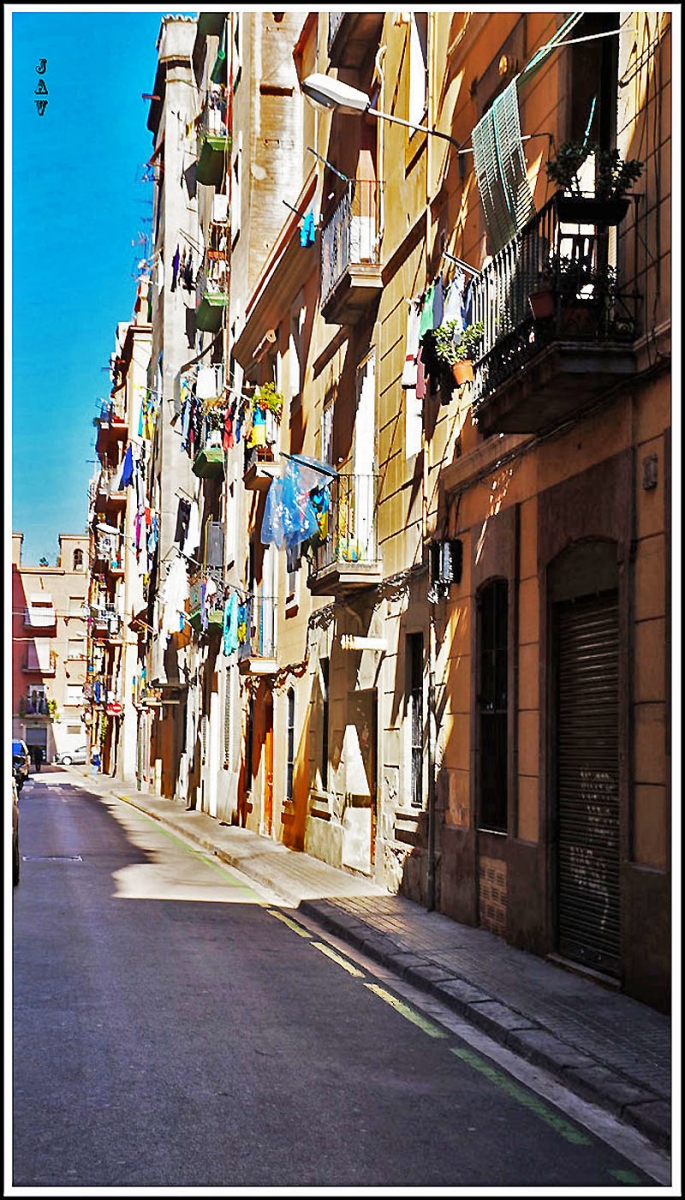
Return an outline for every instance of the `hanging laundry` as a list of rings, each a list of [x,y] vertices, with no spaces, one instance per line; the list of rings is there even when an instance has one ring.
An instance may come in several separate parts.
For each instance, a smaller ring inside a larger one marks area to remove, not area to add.
[[[239,605],[237,619],[237,638],[239,644],[244,644],[247,639],[247,630],[248,608],[246,604],[243,603]]]
[[[224,387],[223,368],[220,364],[201,367],[198,371],[196,383],[196,395],[198,400],[215,399],[223,394]]]
[[[425,365],[423,359],[423,346],[420,346],[417,356],[417,371],[416,394],[416,400],[423,400],[427,392],[426,386]]]
[[[252,424],[252,428],[248,444],[248,448],[254,448],[258,446],[266,446],[266,414],[259,406],[255,406],[253,413]]]
[[[443,322],[444,304],[444,288],[441,276],[439,274],[434,283],[433,302],[433,329],[438,329]]]
[[[139,436],[150,441],[154,438],[155,416],[155,405],[153,397],[149,389],[148,389],[141,403],[139,427]]]
[[[433,309],[434,283],[431,283],[427,288],[424,294],[421,311],[419,330],[419,339],[423,338],[424,334],[434,328],[433,321]]]
[[[182,545],[187,535],[191,506],[189,501],[181,498],[178,503],[176,525],[174,537],[174,541]]]
[[[233,430],[233,422],[230,413],[227,413],[224,421],[224,425],[222,437],[222,446],[225,452],[229,451],[235,444],[235,440]]]
[[[169,566],[165,579],[159,591],[159,597],[163,607],[160,633],[167,635],[178,633],[182,629],[183,613],[188,595],[188,580],[184,560],[178,555]]]
[[[224,656],[228,657],[238,649],[238,619],[239,605],[238,596],[235,591],[231,591],[224,604],[223,623],[223,633],[222,648]]]
[[[203,580],[201,584],[200,609],[200,623],[202,631],[206,631],[208,624],[206,585],[206,580]]]
[[[468,282],[464,292],[462,315],[465,328],[472,323],[473,301],[476,280],[473,276]]]
[[[188,259],[182,274],[183,285],[187,291],[192,291],[194,285],[193,282],[192,255],[192,251],[188,254]]]
[[[322,542],[328,538],[329,526],[330,493],[328,485],[322,485],[321,487],[313,489],[310,493],[310,498],[316,517],[319,537]]]
[[[197,503],[194,499],[191,505],[187,531],[185,539],[181,547],[182,553],[186,556],[192,558],[197,550],[200,543],[201,531],[199,508]]]
[[[189,395],[182,401],[181,414],[181,441],[180,445],[181,451],[188,452],[190,444],[190,425],[192,402]]]
[[[306,214],[300,230],[300,246],[305,247],[315,244],[315,226],[313,209]]]
[[[417,376],[417,358],[419,347],[420,308],[415,300],[409,300],[407,314],[407,324],[405,354],[405,362],[401,382],[402,388],[415,388]]]
[[[129,444],[126,451],[122,467],[121,478],[117,490],[122,491],[130,485],[133,480],[134,471],[132,446]]]
[[[455,328],[460,332],[464,327],[464,298],[465,276],[463,271],[458,270],[453,277],[447,289],[445,297],[443,323],[455,320],[459,323]]]
[[[178,244],[177,246],[172,261],[172,281],[170,290],[175,292],[177,284],[180,261],[180,252]]]

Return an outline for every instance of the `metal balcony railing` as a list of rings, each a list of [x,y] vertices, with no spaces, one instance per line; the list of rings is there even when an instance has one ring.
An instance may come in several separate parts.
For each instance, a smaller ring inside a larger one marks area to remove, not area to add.
[[[382,185],[378,180],[364,181],[349,180],[341,199],[323,227],[321,243],[321,305],[325,304],[336,285],[347,270],[354,266],[379,263],[380,226],[380,197]]]
[[[202,112],[199,128],[200,133],[214,137],[226,137],[228,133],[228,102],[224,86],[217,85],[210,90]]]
[[[274,598],[256,595],[249,598],[246,605],[246,639],[239,645],[238,652],[239,661],[252,658],[274,659],[276,655],[276,602]]]
[[[314,574],[334,564],[361,564],[372,565],[378,562],[377,524],[376,519],[378,488],[378,475],[340,475],[330,484],[330,506],[328,516],[328,536],[314,549]]]
[[[107,401],[101,405],[99,416],[97,419],[100,425],[109,425],[113,422],[121,423],[126,420],[126,405],[123,399]]]
[[[483,322],[484,330],[475,371],[473,400],[476,407],[551,342],[563,339],[607,340],[635,336],[636,296],[620,289],[618,272],[610,265],[607,229],[600,226],[561,221],[558,212],[558,196],[554,196],[475,278],[472,293],[472,322]],[[553,296],[550,314],[543,319],[534,316],[530,298],[543,286]]]

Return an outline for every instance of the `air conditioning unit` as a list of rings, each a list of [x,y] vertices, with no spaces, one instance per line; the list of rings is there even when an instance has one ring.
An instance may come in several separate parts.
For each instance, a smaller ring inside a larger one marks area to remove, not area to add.
[[[429,565],[430,587],[428,598],[432,601],[448,595],[450,586],[461,582],[463,566],[463,542],[459,539],[432,542],[429,547]]]

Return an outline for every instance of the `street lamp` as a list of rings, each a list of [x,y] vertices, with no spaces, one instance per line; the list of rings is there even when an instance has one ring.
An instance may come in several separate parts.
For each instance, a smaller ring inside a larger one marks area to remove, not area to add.
[[[314,73],[308,76],[301,82],[301,90],[314,104],[345,113],[366,113],[412,129],[439,137],[447,141],[459,151],[459,143],[447,133],[413,123],[371,107],[371,98],[364,92],[341,81],[323,74]]]

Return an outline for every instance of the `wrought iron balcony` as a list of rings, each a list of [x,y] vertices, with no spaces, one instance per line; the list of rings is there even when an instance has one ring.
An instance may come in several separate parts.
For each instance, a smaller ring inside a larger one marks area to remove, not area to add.
[[[208,635],[220,635],[223,627],[223,602],[217,602],[222,594],[222,569],[217,567],[205,566],[189,577],[188,623],[196,633]],[[211,596],[207,598],[207,585],[211,582],[214,586]]]
[[[215,224],[211,226],[211,242],[206,251],[203,265],[198,272],[196,279],[196,320],[197,328],[209,332],[217,332],[221,326],[222,316],[229,300],[229,274],[226,227]]]
[[[308,586],[313,595],[338,595],[350,590],[371,586],[380,581],[382,577],[377,538],[377,509],[378,477],[374,475],[340,475],[329,484],[330,503],[328,513],[322,513],[320,520],[322,538],[314,550],[314,557],[309,570]]]
[[[279,421],[274,413],[268,410],[264,414],[264,426],[265,445],[249,446],[249,440],[245,442],[243,482],[246,489],[252,491],[268,491],[273,478],[281,473],[281,465],[278,461]]]
[[[378,298],[382,289],[382,274],[380,264],[380,199],[382,184],[377,181],[363,181],[349,180],[342,196],[323,228],[321,243],[321,311],[326,321],[332,323],[354,323],[363,315],[371,301]]]
[[[109,511],[117,511],[126,507],[127,493],[125,489],[119,490],[117,484],[120,472],[111,468],[103,468],[98,481],[94,504],[95,512],[105,514]]]
[[[111,448],[111,443],[127,437],[128,431],[128,425],[125,401],[121,399],[107,402],[102,404],[99,414],[94,423],[98,426],[95,448],[98,456],[102,456],[107,452],[107,448]]]
[[[607,227],[560,219],[559,196],[555,196],[490,262],[473,283],[471,321],[483,321],[484,331],[473,387],[474,415],[484,433],[535,433],[584,408],[636,370],[632,346],[636,325],[636,295],[620,289],[618,274],[609,261]]]
[[[204,107],[198,131],[198,158],[196,170],[197,181],[202,184],[219,186],[227,169],[227,164],[231,146],[231,140],[228,125],[228,104],[225,87],[217,85],[211,89]]]
[[[259,594],[250,597],[245,606],[245,640],[239,643],[238,652],[239,670],[244,674],[260,675],[273,674],[277,670],[276,647],[276,600]],[[239,640],[241,635],[239,627]]]

